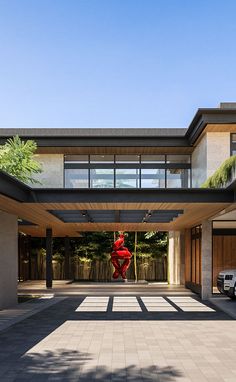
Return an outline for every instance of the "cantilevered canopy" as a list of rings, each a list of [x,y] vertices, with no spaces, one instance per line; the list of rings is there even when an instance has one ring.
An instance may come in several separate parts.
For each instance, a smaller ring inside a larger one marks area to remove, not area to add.
[[[74,189],[33,189],[27,186],[4,173],[0,173],[0,209],[18,216],[21,220],[19,227],[20,231],[33,236],[45,236],[46,228],[52,228],[54,236],[79,236],[80,232],[87,231],[156,231],[181,230],[198,224],[223,210],[231,209],[235,199],[233,189],[220,190],[202,189],[134,189],[123,190],[119,189],[90,189],[86,190]]]

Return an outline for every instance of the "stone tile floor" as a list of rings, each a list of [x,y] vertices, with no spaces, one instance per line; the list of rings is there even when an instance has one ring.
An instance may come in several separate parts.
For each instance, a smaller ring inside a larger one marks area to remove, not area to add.
[[[158,300],[151,296],[136,296],[136,300],[132,299],[121,300],[121,296],[109,297],[100,301],[96,295],[98,304],[105,303],[106,311],[78,310],[81,302],[86,309],[86,300],[92,307],[94,302],[93,298],[89,300],[85,296],[67,298],[52,306],[16,324],[0,333],[0,382],[55,381],[128,381],[191,382],[217,381],[236,382],[236,322],[224,313],[210,304],[202,305],[211,309],[203,311],[185,311],[186,303],[182,297],[174,302],[171,295]],[[189,305],[198,307],[203,304],[195,298]],[[175,307],[174,311],[162,311],[163,305]],[[148,311],[148,307],[160,307],[160,311]],[[113,310],[114,306],[121,308],[125,306],[127,310]],[[139,310],[128,310],[129,307],[138,306]]]

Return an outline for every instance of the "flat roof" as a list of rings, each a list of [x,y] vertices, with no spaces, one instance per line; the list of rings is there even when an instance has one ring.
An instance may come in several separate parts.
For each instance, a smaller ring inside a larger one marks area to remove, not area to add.
[[[121,146],[125,146],[125,139],[128,138],[127,146],[129,146],[131,139],[135,140],[132,146],[139,146],[143,139],[147,140],[154,138],[153,146],[160,144],[160,146],[183,146],[187,147],[193,145],[208,124],[236,124],[236,107],[228,108],[220,107],[218,108],[202,108],[198,109],[188,128],[52,128],[48,127],[38,128],[0,128],[0,144],[4,143],[6,139],[17,134],[22,137],[35,139],[39,147],[60,147],[68,145],[76,146],[80,144],[80,138],[82,147],[86,145],[82,140],[90,140],[93,146],[98,145],[102,145],[101,139],[106,139],[105,145],[118,146],[121,142]],[[119,142],[115,141],[116,138],[120,138]],[[147,143],[143,142],[144,147]]]

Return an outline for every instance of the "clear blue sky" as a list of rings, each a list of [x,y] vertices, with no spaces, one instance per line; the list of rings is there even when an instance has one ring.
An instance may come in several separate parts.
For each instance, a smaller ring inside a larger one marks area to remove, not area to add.
[[[36,0],[0,0],[0,127],[187,127],[198,107],[215,107],[222,101],[236,101],[236,0]]]

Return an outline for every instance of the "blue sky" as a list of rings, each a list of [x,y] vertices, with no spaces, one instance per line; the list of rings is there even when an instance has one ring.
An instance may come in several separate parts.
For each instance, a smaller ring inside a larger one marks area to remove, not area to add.
[[[0,127],[187,127],[198,107],[216,107],[220,101],[236,101],[236,0],[34,0],[0,0]]]

